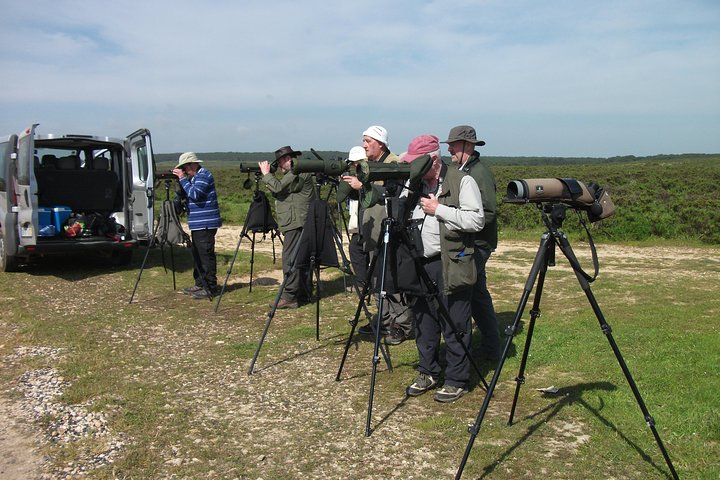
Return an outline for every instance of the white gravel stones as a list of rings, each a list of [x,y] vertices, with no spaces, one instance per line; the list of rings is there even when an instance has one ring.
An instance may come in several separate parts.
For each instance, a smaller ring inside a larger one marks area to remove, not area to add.
[[[45,367],[34,370],[29,370],[22,374],[15,390],[23,394],[22,408],[32,420],[47,422],[48,426],[45,432],[48,440],[61,446],[77,441],[89,439],[95,443],[92,456],[76,463],[65,465],[60,472],[54,472],[54,478],[64,478],[81,476],[100,466],[111,464],[122,448],[125,442],[112,434],[108,426],[107,418],[103,412],[88,411],[91,402],[75,405],[68,405],[60,402],[59,398],[69,384],[55,368]],[[42,356],[56,361],[62,354],[62,350],[45,347],[18,347],[9,360],[13,361],[23,357],[37,357]]]

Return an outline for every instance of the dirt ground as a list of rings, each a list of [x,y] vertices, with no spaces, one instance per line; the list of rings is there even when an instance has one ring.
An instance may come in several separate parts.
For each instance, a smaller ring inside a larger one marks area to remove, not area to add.
[[[0,479],[7,480],[44,479],[51,478],[46,472],[45,459],[38,453],[37,446],[42,444],[43,440],[39,428],[32,423],[30,412],[23,411],[22,403],[15,403],[6,396],[0,396]],[[652,260],[665,263],[672,263],[695,254],[699,256],[713,256],[718,251],[683,248],[643,248],[620,246],[608,246],[600,245],[598,249],[600,256],[611,253],[614,258],[631,260],[638,259],[645,261]],[[537,243],[504,242],[499,248],[493,259],[494,268],[527,270],[528,265],[518,265],[512,261],[512,257],[503,260],[503,253],[510,251],[537,251]],[[241,227],[226,226],[219,231],[216,249],[227,251],[235,251]],[[579,258],[591,269],[586,246],[575,246]],[[272,244],[269,238],[256,244],[257,251],[271,251]],[[278,242],[276,249],[279,256],[281,247]]]

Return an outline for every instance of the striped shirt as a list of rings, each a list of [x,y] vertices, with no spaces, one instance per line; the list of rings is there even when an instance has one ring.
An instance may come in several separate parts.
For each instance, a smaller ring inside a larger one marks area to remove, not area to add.
[[[188,180],[187,178],[181,178],[179,182],[187,195],[188,201],[188,225],[190,230],[215,229],[219,228],[222,224],[213,175],[206,169],[201,167],[195,176]]]

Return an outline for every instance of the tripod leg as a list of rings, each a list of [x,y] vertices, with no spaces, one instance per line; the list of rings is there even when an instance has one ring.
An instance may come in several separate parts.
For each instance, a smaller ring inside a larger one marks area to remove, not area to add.
[[[271,322],[277,309],[277,306],[285,289],[287,283],[291,273],[295,271],[296,267],[296,262],[300,245],[302,244],[302,240],[305,230],[303,229],[297,242],[295,247],[292,252],[288,252],[289,258],[293,259],[289,262],[289,271],[287,275],[283,274],[283,282],[282,282],[270,311],[267,317],[260,340],[248,370],[248,375],[252,375],[254,371],[254,367],[267,334]]]
[[[176,281],[175,267],[174,254],[174,249],[172,245],[170,245],[170,252],[171,266],[173,282],[173,291],[177,290]]]
[[[135,294],[142,274],[149,256],[150,251],[152,247],[156,245],[157,232],[160,225],[159,218],[153,230],[151,239],[148,243],[148,246],[140,269],[130,298],[128,303],[131,304],[133,300]]]
[[[545,267],[540,272],[538,280],[532,308],[530,312],[531,316],[528,327],[527,335],[522,357],[516,381],[516,387],[508,421],[508,425],[512,425],[521,385],[525,383],[525,378],[524,374],[536,320],[541,315],[540,304],[546,271]]]
[[[368,288],[367,284],[362,292],[360,300],[358,304],[354,318],[351,321],[351,330],[347,338],[344,351],[336,377],[336,381],[340,381],[340,377],[343,369],[354,334],[362,308],[364,304],[364,298],[367,293]],[[370,316],[368,318],[371,322],[371,318]]]
[[[558,238],[561,249],[572,265],[577,278],[584,292],[599,323],[601,330],[606,336],[608,341],[639,406],[646,422],[650,429],[672,475],[675,480],[679,478],[667,451],[656,428],[654,419],[649,412],[644,402],[637,386],[622,356],[619,348],[612,334],[612,329],[606,321],[590,287],[589,282],[574,266],[579,264],[565,235],[559,231]]]
[[[371,261],[364,282],[362,291],[353,275],[352,280],[352,285],[358,295],[359,301],[355,315],[351,322],[351,330],[348,336],[338,372],[335,380],[340,382],[340,378],[355,331],[361,310],[363,309],[370,325],[373,325],[372,315],[366,305],[365,300],[370,289],[370,282],[375,268],[377,264],[378,255],[375,255]],[[344,268],[348,272],[352,272],[350,266],[350,262],[342,247],[341,243],[337,235],[333,235],[342,259]],[[392,372],[393,368],[387,351],[384,344],[380,344],[380,351],[386,363],[388,370]]]
[[[130,298],[128,303],[131,304],[133,300],[135,294],[142,274],[146,264],[150,251],[150,250],[153,245],[151,244],[153,243],[149,244],[147,249],[140,269],[134,286],[133,291]]]
[[[469,457],[474,441],[478,434],[503,367],[509,351],[514,336],[518,331],[523,313],[536,280],[540,271],[546,268],[546,263],[548,248],[548,243],[553,241],[548,233],[544,233],[541,239],[540,246],[537,252],[514,317],[513,324],[505,330],[508,337],[497,366],[485,395],[483,402],[475,421],[473,425],[468,428],[470,434],[470,438],[467,445],[462,459],[455,477],[456,480],[460,479],[465,466]]]
[[[379,288],[379,299],[377,317],[377,321],[374,330],[375,340],[372,361],[372,370],[366,422],[365,437],[370,436],[371,432],[371,422],[373,401],[377,370],[377,366],[379,362],[380,334],[384,300],[387,294],[385,290],[385,285],[390,233],[391,219],[387,218],[383,220],[384,227],[382,260],[381,274]]]
[[[320,341],[320,299],[321,295],[320,288],[321,290],[320,279],[320,266],[314,257],[311,257],[309,272],[310,278],[309,277],[310,285],[310,298],[314,297],[316,306],[315,310],[316,324],[316,340]],[[315,279],[314,286],[315,284],[315,296],[312,291],[313,281],[313,275]]]
[[[245,228],[244,227],[241,233],[240,233],[234,254],[232,259],[228,267],[224,281],[215,306],[215,313],[217,313],[219,306],[223,296],[230,276],[235,262],[237,258],[239,250],[243,237],[247,237]],[[251,264],[252,266],[252,259]]]
[[[275,313],[282,294],[284,290],[287,280],[286,276],[279,289],[273,304],[265,322],[262,334],[250,365],[248,371],[248,375],[252,375],[254,372],[254,367],[257,360],[259,356],[260,351],[268,332],[270,324]]]
[[[255,254],[256,236],[256,232],[254,232],[251,241],[251,251],[250,266],[249,289],[249,293],[252,293],[252,289],[254,272],[254,258]]]
[[[166,264],[165,259],[164,245],[161,243],[160,245],[161,259],[165,275],[166,273],[167,275],[167,268]]]

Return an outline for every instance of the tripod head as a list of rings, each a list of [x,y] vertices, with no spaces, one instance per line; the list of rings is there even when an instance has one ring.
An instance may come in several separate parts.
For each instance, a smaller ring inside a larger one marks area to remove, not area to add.
[[[261,172],[258,170],[254,172],[255,191],[259,191],[259,182],[262,176]],[[248,170],[248,176],[244,182],[243,183],[243,188],[247,190],[251,189],[253,184],[253,183],[250,177],[250,173]]]
[[[566,217],[567,205],[560,203],[540,203],[536,204],[542,213],[542,219],[549,231],[553,232],[561,228]]]
[[[178,177],[171,171],[167,172],[155,173],[155,179],[157,183],[164,182],[164,186],[166,194],[166,200],[169,200],[170,194],[169,194],[172,183],[178,181]]]

